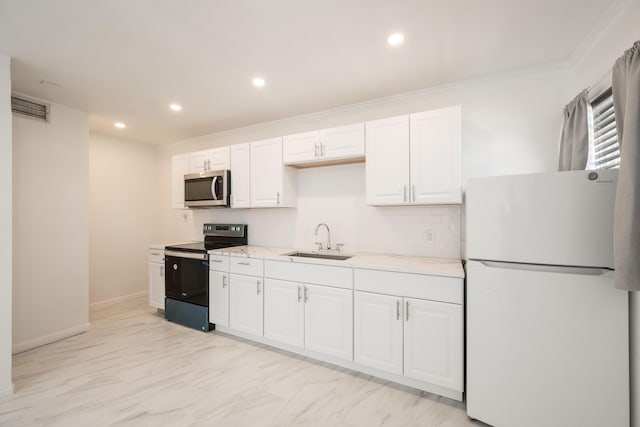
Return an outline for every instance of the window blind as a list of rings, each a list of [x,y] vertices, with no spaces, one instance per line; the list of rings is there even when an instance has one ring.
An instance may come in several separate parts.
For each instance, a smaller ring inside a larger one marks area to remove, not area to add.
[[[620,161],[620,149],[616,127],[615,114],[613,104],[613,98],[611,89],[609,89],[591,103],[593,113],[594,157],[594,162],[596,169],[607,169],[619,167]]]

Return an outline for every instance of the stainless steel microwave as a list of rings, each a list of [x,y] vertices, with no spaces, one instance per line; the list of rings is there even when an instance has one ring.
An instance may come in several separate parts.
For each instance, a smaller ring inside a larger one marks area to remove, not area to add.
[[[230,204],[230,170],[220,170],[218,171],[208,171],[197,173],[184,175],[184,184],[185,206],[190,207],[228,207]]]

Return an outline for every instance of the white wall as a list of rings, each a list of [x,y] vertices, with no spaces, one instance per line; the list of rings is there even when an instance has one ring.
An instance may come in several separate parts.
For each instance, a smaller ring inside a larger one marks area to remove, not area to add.
[[[12,362],[11,358],[12,314],[12,116],[10,104],[11,85],[10,72],[10,57],[0,53],[0,237],[0,288],[0,397],[12,393]]]
[[[327,222],[331,227],[333,241],[344,241],[348,250],[459,258],[461,254],[461,208],[455,207],[373,208],[365,205],[364,165],[333,166],[298,171],[298,205],[297,209],[225,210],[214,209],[183,211],[170,209],[170,158],[173,154],[211,147],[258,140],[265,138],[455,105],[462,105],[462,166],[463,180],[477,176],[556,170],[562,108],[572,92],[568,82],[568,73],[560,66],[543,69],[497,76],[375,100],[328,111],[191,139],[160,148],[160,195],[163,241],[167,243],[202,239],[202,223],[215,221],[246,222],[250,227],[250,244],[310,248],[315,240],[313,229],[318,222]],[[432,243],[426,243],[426,230],[435,230],[437,239]]]
[[[88,158],[89,138],[87,113],[52,103],[50,123],[14,116],[13,120],[14,180],[13,265],[14,269],[13,288],[13,351],[17,352],[85,331],[88,327],[89,251],[89,177]]]
[[[616,60],[640,38],[640,25],[638,25],[638,17],[640,17],[640,1],[629,1],[627,9],[622,9],[620,14],[614,19],[608,27],[600,33],[594,34],[594,39],[588,41],[586,48],[574,61],[573,70],[574,74],[573,79],[575,94],[586,87],[592,86],[604,76],[610,72]],[[631,317],[630,321],[631,337],[631,354],[632,416],[632,427],[640,427],[640,293],[631,291]]]
[[[89,150],[90,180],[90,302],[97,302],[147,290],[148,286],[147,269],[148,243],[155,241],[157,233],[155,205],[157,198],[157,149],[153,146],[91,133]]]

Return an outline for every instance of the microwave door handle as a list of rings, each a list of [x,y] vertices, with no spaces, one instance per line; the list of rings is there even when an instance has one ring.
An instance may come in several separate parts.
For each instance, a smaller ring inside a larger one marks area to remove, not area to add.
[[[218,200],[217,194],[216,191],[216,183],[218,176],[214,176],[212,180],[211,189],[212,195],[214,200]]]

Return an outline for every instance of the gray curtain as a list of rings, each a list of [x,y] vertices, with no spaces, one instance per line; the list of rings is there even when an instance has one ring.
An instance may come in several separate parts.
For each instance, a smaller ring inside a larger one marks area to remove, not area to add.
[[[576,170],[584,170],[586,167],[589,149],[588,98],[588,89],[585,89],[573,100],[564,108],[564,122],[562,130],[560,149],[558,171]]]
[[[640,41],[637,41],[623,56],[616,61],[612,73],[612,88],[618,135],[618,140],[621,146],[620,167],[616,198],[614,220],[614,250],[615,282],[617,288],[627,290],[640,291],[640,150]]]

